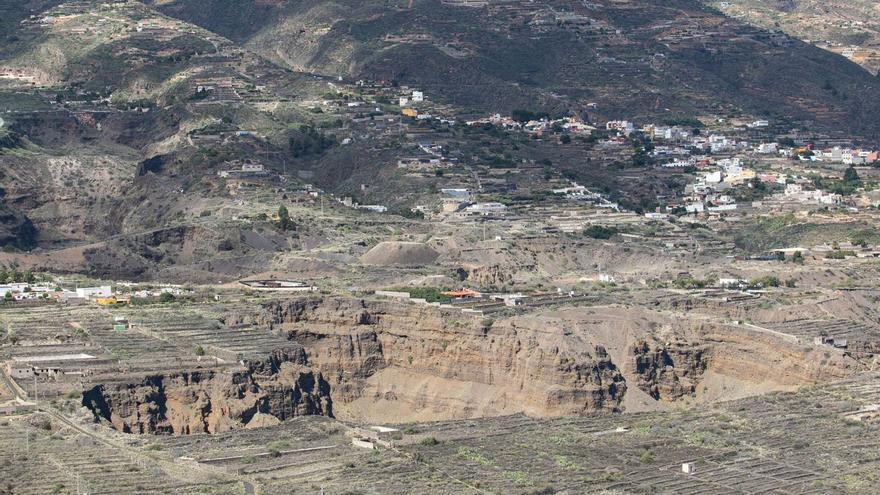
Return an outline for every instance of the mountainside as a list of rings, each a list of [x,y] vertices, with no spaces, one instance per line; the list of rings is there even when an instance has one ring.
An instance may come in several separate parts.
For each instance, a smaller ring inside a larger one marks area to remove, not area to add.
[[[183,1],[154,2],[161,11],[214,30],[279,63],[300,70],[384,80],[425,88],[457,106],[482,112],[537,107],[552,111],[586,111],[588,103],[598,103],[596,112],[606,117],[640,117],[677,114],[746,112],[815,123],[828,130],[845,130],[868,136],[878,136],[880,122],[857,102],[878,95],[876,80],[852,62],[786,36],[756,29],[689,0],[656,3],[640,0],[621,2],[481,2],[484,7],[464,7],[464,2],[416,1],[412,10],[405,9],[404,2],[268,2],[246,1],[243,10],[250,13],[241,23],[231,23],[227,14],[239,2],[212,0],[205,9]]]
[[[17,249],[77,247],[77,252],[54,258],[56,266],[79,267],[93,273],[138,278],[147,276],[158,264],[167,267],[234,253],[248,255],[240,239],[213,229],[218,222],[198,215],[228,202],[221,180],[212,181],[219,168],[230,168],[265,151],[276,150],[260,161],[269,170],[281,170],[283,158],[276,149],[301,134],[292,123],[300,120],[289,89],[298,76],[239,48],[230,41],[196,26],[161,15],[138,2],[29,2],[8,11],[17,21],[7,26],[7,42],[0,49],[0,108],[5,113],[0,128],[0,244]],[[280,115],[286,122],[281,126],[273,121]]]
[[[768,29],[781,31],[822,48],[842,55],[859,64],[874,75],[880,73],[880,23],[878,19],[880,5],[872,0],[829,1],[825,0],[734,0],[730,1],[704,0],[707,4],[717,8],[725,14]]]
[[[476,8],[450,1],[384,2],[250,1],[56,2],[32,1],[10,10],[6,43],[0,47],[0,110],[5,113],[0,135],[2,244],[16,250],[66,250],[56,255],[38,254],[12,260],[38,268],[84,271],[102,277],[224,280],[287,266],[279,254],[306,247],[355,254],[336,217],[317,221],[314,209],[325,203],[313,186],[353,203],[389,205],[393,212],[411,215],[410,207],[438,201],[438,190],[453,185],[483,190],[473,166],[487,167],[493,176],[487,195],[509,194],[528,202],[576,179],[637,212],[657,208],[657,198],[673,196],[687,178],[637,162],[631,146],[605,148],[598,137],[568,145],[460,126],[442,129],[415,119],[402,121],[394,92],[419,88],[429,96],[431,111],[457,121],[520,109],[579,118],[601,125],[604,120],[631,118],[653,122],[767,118],[779,135],[795,130],[820,136],[867,139],[878,136],[880,121],[864,102],[880,97],[873,77],[845,59],[783,35],[773,34],[724,17],[694,1],[652,2],[488,2]],[[402,173],[399,159],[423,152],[418,145],[427,138],[443,143],[455,175]],[[272,216],[296,194],[298,205],[289,228],[279,229]],[[370,236],[383,228],[347,209],[345,223]],[[263,169],[255,176],[235,175],[244,165]],[[520,166],[530,170],[496,176]]]

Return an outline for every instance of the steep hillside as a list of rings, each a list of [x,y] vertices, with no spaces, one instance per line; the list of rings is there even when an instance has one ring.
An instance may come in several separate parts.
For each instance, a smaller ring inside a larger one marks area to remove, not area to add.
[[[729,1],[705,0],[706,3],[731,16],[768,29],[780,30],[792,36],[825,49],[842,55],[861,65],[873,74],[880,72],[880,22],[878,16],[880,5],[871,0],[854,0],[838,1],[816,0],[737,0]]]
[[[607,117],[641,117],[674,113],[728,114],[743,111],[799,121],[814,121],[827,130],[844,130],[867,136],[880,136],[880,122],[857,103],[878,96],[876,81],[852,62],[786,36],[763,31],[724,16],[691,0],[656,3],[640,0],[621,2],[490,2],[483,8],[457,6],[457,2],[416,1],[412,10],[403,9],[405,2],[245,2],[244,11],[265,12],[263,16],[247,16],[244,25],[231,25],[223,14],[233,2],[212,0],[208,8],[197,7],[191,2],[171,1],[155,2],[162,11],[219,32],[278,62],[296,69],[398,82],[424,88],[461,107],[481,112],[504,111],[519,107],[541,107],[550,111],[587,110],[586,103],[599,103],[596,111]]]
[[[300,119],[290,87],[308,87],[297,83],[299,76],[237,47],[228,40],[190,24],[160,14],[138,2],[27,2],[14,9],[6,8],[16,20],[4,28],[7,42],[0,47],[0,190],[0,246],[17,249],[77,247],[73,256],[47,257],[57,269],[79,269],[106,276],[146,277],[157,264],[167,267],[220,256],[252,255],[245,242],[226,233],[238,231],[239,224],[199,216],[234,202],[217,176],[218,169],[232,168],[263,153],[261,163],[270,172],[283,169],[285,157],[277,151],[287,147],[288,139],[301,135],[295,123]],[[278,239],[255,250],[271,252],[288,241]]]

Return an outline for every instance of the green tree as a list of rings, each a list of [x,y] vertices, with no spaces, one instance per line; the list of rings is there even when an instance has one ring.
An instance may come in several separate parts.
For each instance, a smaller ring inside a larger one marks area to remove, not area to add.
[[[168,303],[173,302],[175,298],[174,295],[168,292],[163,292],[159,297],[159,302],[162,303]]]
[[[278,210],[279,224],[279,228],[285,231],[289,230],[293,227],[293,223],[290,218],[288,210],[285,205],[281,205]]]
[[[527,110],[521,109],[514,109],[511,116],[514,121],[521,123],[526,123],[532,120],[540,120],[545,118],[549,118],[549,114],[546,112],[535,112]]]
[[[853,166],[849,166],[846,170],[843,177],[844,182],[852,184],[856,184],[862,182],[856,170]]]

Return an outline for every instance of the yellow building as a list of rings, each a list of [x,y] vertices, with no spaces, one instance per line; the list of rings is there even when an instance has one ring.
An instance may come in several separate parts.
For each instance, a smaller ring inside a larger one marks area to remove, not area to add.
[[[749,169],[744,169],[737,173],[732,174],[725,177],[724,182],[733,185],[743,184],[756,178],[757,174],[755,170]]]
[[[409,108],[404,108],[401,110],[401,114],[408,117],[413,117],[413,118],[417,117],[418,113],[415,109]]]
[[[116,305],[118,302],[116,298],[111,296],[112,297],[106,297],[96,298],[95,301],[99,306],[104,306],[104,307]]]

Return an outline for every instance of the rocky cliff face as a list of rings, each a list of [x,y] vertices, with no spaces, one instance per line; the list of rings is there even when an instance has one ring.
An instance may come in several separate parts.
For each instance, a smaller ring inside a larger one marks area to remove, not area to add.
[[[638,342],[631,347],[632,361],[635,374],[638,378],[638,387],[656,400],[674,401],[688,395],[693,395],[700,380],[708,365],[708,353],[705,346],[683,343],[679,342],[663,346],[656,344],[652,345],[643,340]]]
[[[859,369],[857,363],[841,354],[816,355],[810,348],[772,334],[741,327],[670,316],[641,308],[617,306],[567,309],[516,316],[495,321],[453,310],[388,301],[369,301],[353,298],[331,297],[268,301],[250,310],[225,315],[223,324],[251,326],[286,337],[290,342],[237,369],[200,369],[98,384],[84,391],[84,405],[122,432],[184,434],[266,426],[299,415],[324,414],[362,422],[397,422],[471,418],[522,413],[538,417],[588,414],[663,407],[663,403],[724,400],[775,390],[789,390],[803,384],[842,378]]]
[[[333,298],[319,301],[284,301],[267,304],[257,323],[266,324],[304,346],[310,365],[319,369],[332,386],[335,411],[344,417],[363,418],[382,416],[385,421],[488,416],[523,412],[539,416],[568,415],[617,410],[627,387],[623,378],[602,348],[587,346],[561,329],[515,319],[496,323],[456,312],[445,313],[437,308]]]
[[[278,350],[265,361],[248,363],[245,369],[232,372],[221,370],[201,370],[149,376],[134,381],[95,385],[83,392],[83,403],[98,417],[109,421],[115,429],[129,433],[179,434],[214,433],[242,428],[263,426],[301,415],[333,415],[329,387],[322,374],[302,364],[301,353]]]

